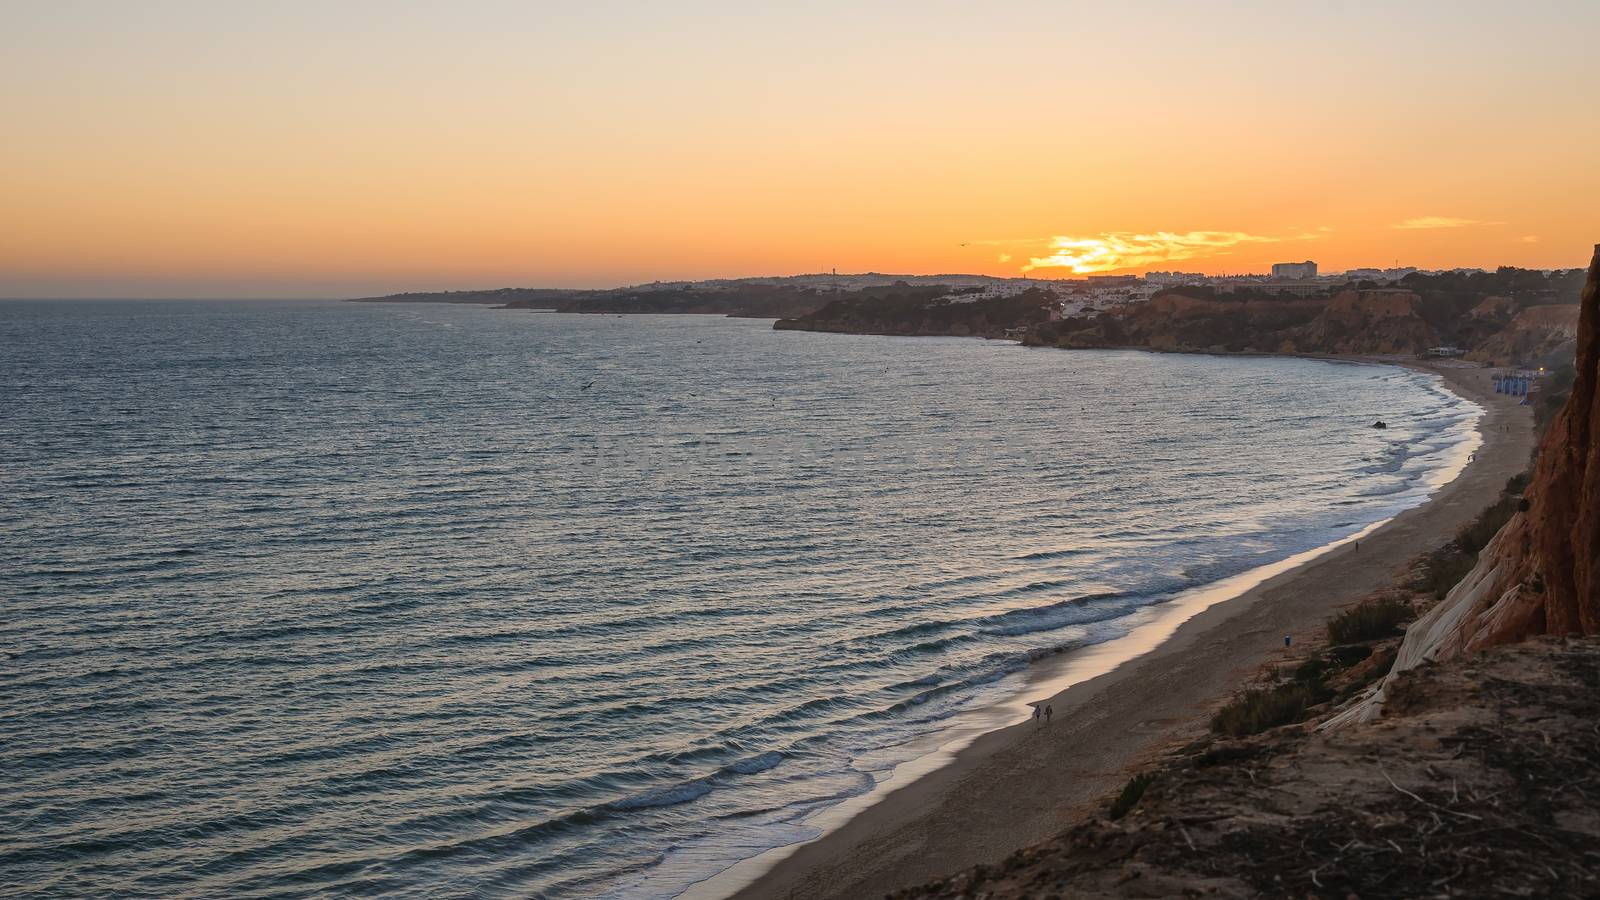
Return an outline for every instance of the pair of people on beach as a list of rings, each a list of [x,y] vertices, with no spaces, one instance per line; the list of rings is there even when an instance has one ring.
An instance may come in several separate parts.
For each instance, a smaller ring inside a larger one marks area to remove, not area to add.
[[[1049,722],[1053,712],[1053,707],[1049,705],[1045,705],[1035,704],[1033,718],[1037,726],[1040,720],[1042,715],[1045,722]]]

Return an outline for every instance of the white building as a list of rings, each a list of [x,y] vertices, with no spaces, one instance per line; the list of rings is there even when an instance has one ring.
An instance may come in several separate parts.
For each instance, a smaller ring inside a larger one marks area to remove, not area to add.
[[[1355,268],[1346,270],[1343,274],[1345,278],[1351,281],[1383,281],[1388,280],[1383,270],[1376,268]]]
[[[1207,277],[1200,273],[1187,273],[1175,271],[1154,271],[1146,273],[1145,278],[1148,283],[1159,285],[1197,285],[1206,283]]]
[[[1276,279],[1306,280],[1316,278],[1318,271],[1317,264],[1313,261],[1307,260],[1299,263],[1276,263],[1272,265],[1271,270],[1272,277]]]

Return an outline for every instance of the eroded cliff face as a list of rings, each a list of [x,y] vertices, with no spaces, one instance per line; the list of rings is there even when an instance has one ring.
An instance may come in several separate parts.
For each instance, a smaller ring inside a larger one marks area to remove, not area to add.
[[[1130,305],[1091,320],[1060,324],[1060,347],[1131,346],[1173,351],[1321,353],[1361,355],[1412,355],[1441,342],[1437,333],[1418,311],[1420,297],[1405,290],[1350,291],[1328,298],[1287,299],[1279,298],[1192,297],[1176,292],[1159,296],[1146,303]]]
[[[1538,635],[1600,634],[1600,449],[1600,283],[1600,250],[1598,246],[1583,290],[1576,330],[1576,378],[1569,400],[1551,424],[1539,446],[1537,462],[1525,496],[1527,503],[1481,552],[1476,566],[1435,608],[1408,629],[1392,673],[1373,697],[1339,715],[1332,725],[1372,719],[1380,712],[1387,690],[1398,674],[1425,661],[1444,659],[1491,646],[1516,642]]]
[[[1418,312],[1419,296],[1412,292],[1398,290],[1344,291],[1331,298],[1316,319],[1289,337],[1294,350],[1369,355],[1414,354],[1439,343],[1439,335]]]
[[[1528,308],[1515,315],[1506,326],[1489,338],[1466,356],[1471,360],[1505,364],[1519,362],[1533,363],[1553,357],[1565,357],[1570,351],[1572,342],[1576,339],[1581,307],[1577,305],[1561,304]]]
[[[1318,315],[1322,302],[1315,300],[1244,299],[1192,297],[1174,293],[1155,298],[1147,303],[1126,307],[1118,316],[1121,335],[1113,334],[1111,343],[1144,346],[1160,350],[1187,350],[1241,352],[1275,352],[1283,350],[1283,335]]]

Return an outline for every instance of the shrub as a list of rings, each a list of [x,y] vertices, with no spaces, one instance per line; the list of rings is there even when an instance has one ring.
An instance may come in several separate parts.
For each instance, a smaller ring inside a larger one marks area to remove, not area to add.
[[[1332,644],[1353,644],[1390,637],[1399,632],[1399,626],[1412,618],[1413,611],[1409,603],[1397,598],[1384,598],[1379,600],[1364,602],[1329,619],[1326,630]]]
[[[1319,654],[1308,659],[1297,667],[1291,675],[1292,681],[1309,684],[1321,684],[1328,673],[1333,671],[1337,668]]]
[[[1529,510],[1529,502],[1520,496],[1528,482],[1529,474],[1523,473],[1508,479],[1501,497],[1494,503],[1484,509],[1475,520],[1461,529],[1452,543],[1426,556],[1423,574],[1412,582],[1411,587],[1416,590],[1429,592],[1441,599],[1475,566],[1478,553],[1485,547],[1516,512]]]
[[[1108,813],[1109,819],[1118,820],[1124,816],[1135,807],[1154,779],[1154,775],[1147,773],[1142,773],[1131,778],[1110,806]]]
[[[1565,405],[1575,381],[1576,371],[1575,366],[1565,364],[1555,368],[1542,382],[1534,406],[1534,414],[1536,428],[1541,434]]]
[[[1410,585],[1416,590],[1430,592],[1438,599],[1442,599],[1476,564],[1476,557],[1461,551],[1452,544],[1428,555],[1423,574]]]
[[[1495,535],[1517,510],[1518,498],[1507,495],[1488,507],[1471,523],[1461,529],[1456,536],[1456,542],[1462,551],[1475,556]]]
[[[1338,645],[1329,648],[1328,654],[1336,665],[1341,669],[1347,668],[1366,659],[1372,652],[1371,647],[1364,645]]]
[[[1217,733],[1234,737],[1242,737],[1259,733],[1268,729],[1301,721],[1306,718],[1308,709],[1328,698],[1328,689],[1319,683],[1291,682],[1268,688],[1251,690],[1233,700],[1217,712],[1212,721],[1212,730]]]

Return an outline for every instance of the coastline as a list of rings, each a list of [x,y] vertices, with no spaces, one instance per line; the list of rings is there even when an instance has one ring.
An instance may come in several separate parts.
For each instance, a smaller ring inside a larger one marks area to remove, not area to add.
[[[976,736],[946,741],[961,749],[935,749],[879,790],[836,812],[817,840],[768,851],[690,889],[685,897],[794,898],[874,896],[976,864],[995,861],[1018,848],[1049,838],[1078,818],[1161,750],[1203,735],[1210,712],[1256,670],[1282,652],[1282,635],[1309,636],[1335,611],[1392,582],[1413,558],[1442,544],[1497,496],[1506,479],[1524,470],[1533,442],[1530,409],[1492,391],[1489,369],[1386,358],[1327,355],[1314,359],[1399,366],[1441,376],[1447,388],[1485,410],[1477,425],[1481,443],[1473,459],[1423,503],[1375,526],[1352,548],[1348,539],[1289,560],[1254,583],[1228,587],[1229,579],[1200,592],[1233,591],[1225,600],[1213,595],[1148,623],[1154,639],[1096,655],[1092,650],[1034,666],[1023,688],[1030,699],[1050,703],[1058,714],[1051,726],[994,722]],[[1016,711],[1001,707],[1005,722],[1016,722]]]

